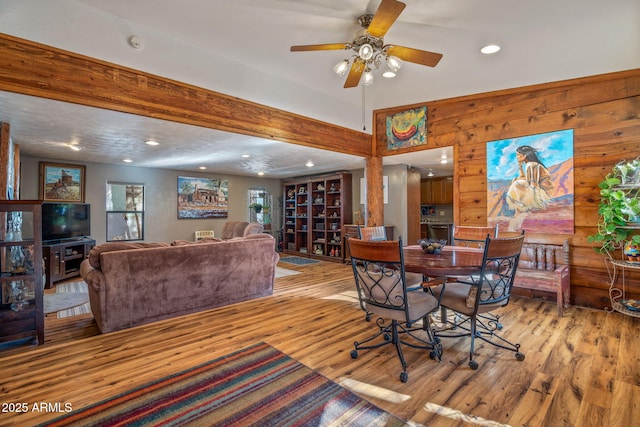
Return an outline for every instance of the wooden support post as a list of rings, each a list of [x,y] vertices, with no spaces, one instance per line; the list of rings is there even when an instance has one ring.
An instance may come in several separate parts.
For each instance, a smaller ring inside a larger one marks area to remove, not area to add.
[[[8,190],[13,180],[9,175],[8,171],[12,169],[10,166],[14,159],[10,157],[10,125],[7,123],[0,123],[0,165],[3,172],[0,175],[0,200],[8,200]]]
[[[13,164],[13,199],[16,200],[20,199],[20,144],[13,144],[13,160],[12,158]]]
[[[366,159],[365,170],[366,192],[366,197],[365,210],[366,214],[365,223],[368,226],[373,226],[384,225],[384,210],[383,187],[383,174],[382,157],[370,157]]]

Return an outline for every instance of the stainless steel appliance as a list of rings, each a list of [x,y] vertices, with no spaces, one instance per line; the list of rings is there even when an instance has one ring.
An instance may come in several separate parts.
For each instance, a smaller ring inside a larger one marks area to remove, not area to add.
[[[446,240],[450,246],[452,239],[452,225],[448,224],[428,223],[428,238],[435,240]]]

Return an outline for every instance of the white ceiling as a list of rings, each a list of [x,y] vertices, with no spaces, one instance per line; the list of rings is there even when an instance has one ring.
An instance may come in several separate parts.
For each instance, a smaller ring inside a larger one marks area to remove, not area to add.
[[[373,87],[343,89],[343,80],[334,74],[331,66],[348,55],[343,51],[289,52],[290,45],[350,42],[359,27],[356,20],[362,13],[374,13],[381,0],[83,0],[29,1],[21,0],[0,0],[0,31],[12,35],[167,77],[344,127],[371,132],[371,111],[377,109],[611,72],[640,68],[640,2],[636,0],[518,0],[406,0],[406,8],[385,36],[385,42],[444,54],[435,69],[406,62],[395,79],[383,79],[378,73]],[[364,162],[360,158],[141,117],[0,92],[0,120],[11,124],[11,135],[24,154],[63,160],[121,164],[124,156],[134,159],[132,165],[194,171],[201,164],[218,173],[252,175],[263,170],[267,177],[279,178],[333,170],[363,168]],[[431,154],[387,157],[384,164],[405,163],[439,173],[440,149]],[[499,53],[488,57],[479,53],[479,48],[490,42],[503,46]],[[136,50],[127,43],[132,34],[140,38],[144,48]],[[150,137],[159,141],[159,147],[147,147],[142,142]],[[83,149],[75,153],[63,144],[76,143]],[[239,157],[243,152],[253,155],[246,161]],[[316,165],[311,169],[303,165],[310,159]]]

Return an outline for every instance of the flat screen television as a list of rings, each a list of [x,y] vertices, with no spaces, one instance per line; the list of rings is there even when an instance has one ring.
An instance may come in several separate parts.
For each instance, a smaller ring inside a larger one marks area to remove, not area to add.
[[[90,227],[90,205],[81,203],[43,203],[42,208],[42,240],[47,241],[86,237],[90,236],[91,232]]]

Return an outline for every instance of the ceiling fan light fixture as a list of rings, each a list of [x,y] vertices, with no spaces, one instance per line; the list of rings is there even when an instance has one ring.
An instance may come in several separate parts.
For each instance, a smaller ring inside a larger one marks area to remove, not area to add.
[[[369,60],[373,57],[374,53],[374,49],[370,44],[366,43],[359,48],[358,54],[361,59],[365,61]]]
[[[402,67],[403,63],[403,62],[400,58],[393,56],[390,55],[386,57],[386,61],[387,65],[391,71],[395,73],[396,72]]]
[[[367,68],[363,74],[362,77],[362,83],[364,86],[368,86],[373,84],[374,80],[373,72],[368,68]]]
[[[349,67],[349,61],[346,59],[337,63],[333,68],[334,71],[338,76],[343,77],[346,73]]]
[[[494,44],[490,44],[485,46],[480,49],[481,53],[489,55],[489,54],[493,54],[498,52],[501,49],[500,46]]]

